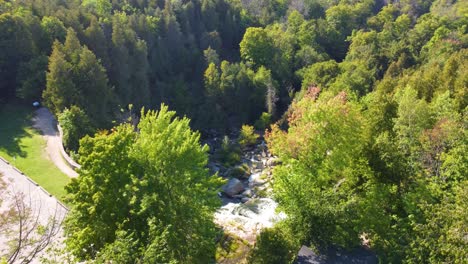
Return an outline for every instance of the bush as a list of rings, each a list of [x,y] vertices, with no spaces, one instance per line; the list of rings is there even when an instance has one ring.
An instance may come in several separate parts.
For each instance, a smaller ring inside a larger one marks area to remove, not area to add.
[[[244,164],[237,166],[229,170],[228,171],[227,177],[232,177],[240,179],[243,178],[249,177],[250,173],[250,169],[248,165],[244,163]]]
[[[255,144],[259,136],[258,135],[254,133],[254,129],[253,126],[245,125],[243,125],[241,129],[240,134],[238,140],[239,144],[243,147],[245,147],[250,146]]]
[[[277,264],[290,263],[293,257],[293,253],[291,245],[285,237],[285,234],[278,228],[273,228],[269,229],[265,229],[257,236],[257,240],[255,245],[248,258],[248,263],[253,264]]]
[[[77,151],[79,147],[79,140],[86,135],[90,135],[95,132],[93,128],[89,119],[85,112],[76,106],[72,106],[70,109],[66,108],[58,117],[59,123],[63,130],[63,143],[65,147],[68,151]]]
[[[259,119],[256,121],[254,125],[257,130],[264,130],[268,128],[268,127],[271,123],[271,114],[267,113],[268,112],[263,112]]]
[[[226,136],[225,136],[222,143],[221,148],[217,150],[216,155],[218,159],[223,165],[227,167],[232,166],[239,162],[240,162],[241,156],[241,152],[240,148],[236,145],[231,143],[228,137]]]

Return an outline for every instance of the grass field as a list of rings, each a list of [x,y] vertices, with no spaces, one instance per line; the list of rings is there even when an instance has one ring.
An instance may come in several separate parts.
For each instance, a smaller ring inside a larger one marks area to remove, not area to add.
[[[69,182],[69,178],[58,169],[47,156],[44,150],[46,142],[37,130],[33,129],[31,120],[34,109],[25,106],[13,105],[8,105],[4,106],[0,106],[0,155],[35,181],[53,195],[62,200],[65,193],[64,186]]]

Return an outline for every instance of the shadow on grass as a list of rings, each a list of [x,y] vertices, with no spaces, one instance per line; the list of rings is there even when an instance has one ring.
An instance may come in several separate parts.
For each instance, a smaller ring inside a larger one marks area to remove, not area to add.
[[[5,152],[12,157],[26,157],[27,155],[26,151],[23,150],[23,147],[20,142],[21,138],[31,136],[31,134],[27,129],[31,124],[32,110],[25,106],[15,105],[5,105],[0,107],[0,150]]]

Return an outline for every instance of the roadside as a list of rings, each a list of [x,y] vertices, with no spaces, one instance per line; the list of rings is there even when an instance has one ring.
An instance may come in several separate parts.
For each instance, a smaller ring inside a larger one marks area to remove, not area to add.
[[[62,141],[61,137],[56,129],[56,122],[54,117],[50,111],[46,108],[42,107],[35,111],[35,115],[33,121],[33,127],[40,130],[43,136],[46,141],[46,146],[45,150],[49,158],[63,173],[72,178],[78,177],[78,173],[71,168],[64,159],[61,155]]]
[[[34,225],[36,217],[39,224],[46,227],[51,219],[57,222],[58,225],[57,234],[51,237],[51,244],[54,241],[63,241],[63,233],[61,229],[61,223],[68,211],[68,209],[57,200],[56,197],[52,196],[41,187],[32,181],[20,171],[4,160],[0,158],[0,172],[3,176],[2,179],[6,184],[6,189],[1,190],[2,199],[7,199],[2,201],[1,211],[6,210],[8,205],[12,203],[15,195],[24,195],[23,201],[27,211],[31,216],[27,219],[23,219],[27,225]],[[8,232],[2,232],[0,235],[0,256],[5,255],[9,247],[8,247],[11,237],[7,236]],[[47,256],[46,249],[33,259],[31,263],[40,263],[39,260],[41,256]],[[28,251],[29,247],[25,246],[24,250]],[[26,226],[25,228],[31,228]]]
[[[34,110],[30,107],[17,104],[9,104],[0,107],[0,156],[19,169],[46,190],[60,200],[64,197],[65,193],[64,186],[70,181],[70,177],[65,174],[54,164],[46,151],[47,143],[40,131],[32,128],[32,119],[34,115]]]

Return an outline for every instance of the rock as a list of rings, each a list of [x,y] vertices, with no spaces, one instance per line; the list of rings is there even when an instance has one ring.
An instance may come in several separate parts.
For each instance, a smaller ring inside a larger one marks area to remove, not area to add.
[[[257,174],[252,174],[249,179],[249,185],[250,187],[254,187],[264,185],[267,181],[264,179],[265,175],[263,175],[260,173],[255,173]]]
[[[249,189],[245,190],[242,194],[243,196],[248,197],[252,197],[253,194],[251,189]]]
[[[246,165],[248,164],[243,164],[229,169],[225,172],[224,177],[229,178],[247,179],[249,177],[250,173],[250,168]]]
[[[261,173],[263,171],[260,169],[255,169],[252,171],[252,175],[253,174]]]
[[[278,158],[271,158],[267,160],[266,165],[270,167],[274,166],[278,164]]]
[[[264,164],[262,162],[258,162],[257,164],[256,162],[256,169],[261,170],[265,169],[264,168]]]
[[[252,183],[251,181],[251,186],[260,186],[265,184],[266,182],[267,181],[260,179],[258,179],[254,181]]]
[[[245,197],[241,199],[241,202],[244,203],[248,202],[250,199],[250,198]]]
[[[220,166],[217,164],[215,163],[211,163],[211,161],[208,165],[208,169],[209,168],[211,172],[215,173],[220,172]]]
[[[235,178],[231,178],[228,182],[223,188],[223,192],[227,195],[231,197],[235,197],[233,196],[240,193],[245,190],[241,181]]]

